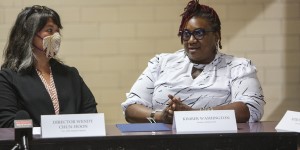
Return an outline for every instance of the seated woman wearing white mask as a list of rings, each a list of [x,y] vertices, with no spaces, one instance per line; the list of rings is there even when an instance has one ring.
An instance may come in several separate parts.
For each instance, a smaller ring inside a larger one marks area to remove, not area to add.
[[[13,127],[13,122],[18,111],[23,110],[27,111],[33,121],[34,126],[40,126],[40,115],[58,114],[95,113],[97,112],[95,99],[90,90],[84,82],[76,68],[65,65],[56,58],[60,45],[61,38],[60,35],[61,24],[59,15],[53,10],[45,6],[35,5],[31,7],[27,7],[20,12],[12,29],[9,37],[7,45],[4,51],[4,62],[1,67],[0,76],[0,127]]]

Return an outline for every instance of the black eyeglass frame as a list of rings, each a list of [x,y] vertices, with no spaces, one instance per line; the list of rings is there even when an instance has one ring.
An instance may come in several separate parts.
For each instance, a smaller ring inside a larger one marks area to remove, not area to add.
[[[41,12],[48,9],[46,6],[36,5],[32,5],[34,6],[30,7],[30,9],[26,16],[26,21],[32,14],[36,13]]]
[[[206,30],[201,28],[197,28],[199,29],[196,29],[192,32],[186,29],[185,29],[182,31],[180,31],[181,35],[181,39],[184,41],[188,41],[191,37],[193,35],[195,39],[200,40],[202,40],[208,31],[209,32],[217,32],[214,30]],[[202,34],[198,35],[195,35],[197,34],[194,34],[198,32]],[[185,34],[188,33],[188,37],[187,35],[185,39],[184,34]]]

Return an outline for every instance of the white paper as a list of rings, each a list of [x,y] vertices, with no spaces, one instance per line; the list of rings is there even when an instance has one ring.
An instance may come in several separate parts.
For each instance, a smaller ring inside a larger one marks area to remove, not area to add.
[[[184,133],[215,132],[236,132],[237,130],[236,118],[235,117],[234,110],[214,110],[212,111],[175,111],[174,114],[173,129],[176,129],[177,134],[178,133]]]
[[[42,138],[48,138],[67,137],[81,137],[100,136],[104,136],[106,135],[104,118],[104,114],[102,113],[96,113],[92,114],[76,114],[54,115],[42,115],[41,118],[41,124]]]
[[[281,120],[277,125],[275,128],[276,130],[281,132],[284,131],[288,131],[299,132],[300,134],[300,112],[292,111],[288,110],[285,114]]]
[[[33,127],[32,133],[34,134],[32,135],[41,135],[41,128],[39,127]]]

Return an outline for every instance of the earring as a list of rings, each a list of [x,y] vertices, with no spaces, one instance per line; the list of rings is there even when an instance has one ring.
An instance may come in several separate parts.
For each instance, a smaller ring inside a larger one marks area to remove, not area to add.
[[[215,45],[216,45],[216,51],[218,51],[219,47],[219,40],[218,40]]]

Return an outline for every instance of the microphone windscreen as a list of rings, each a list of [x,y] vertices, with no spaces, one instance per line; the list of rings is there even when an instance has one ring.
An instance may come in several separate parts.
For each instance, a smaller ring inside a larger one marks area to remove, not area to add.
[[[29,113],[23,110],[21,110],[17,112],[15,118],[15,120],[19,120],[30,119],[30,115],[28,114]]]
[[[22,137],[25,136],[30,140],[32,139],[32,129],[33,125],[32,120],[29,115],[28,112],[24,111],[25,110],[21,110],[16,113],[16,114],[14,122],[15,134],[15,141],[18,141],[16,142],[21,143]]]

